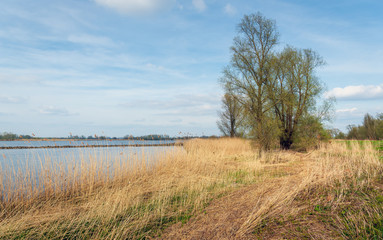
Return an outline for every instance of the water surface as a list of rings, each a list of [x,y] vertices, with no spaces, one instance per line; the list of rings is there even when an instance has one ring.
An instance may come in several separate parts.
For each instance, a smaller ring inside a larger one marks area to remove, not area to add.
[[[49,147],[58,146],[90,146],[88,145],[94,146],[101,145],[106,146],[125,145],[129,146],[130,145],[150,145],[167,144],[171,144],[176,142],[173,140],[21,140],[17,141],[0,141],[0,147],[36,147],[51,146]]]
[[[145,167],[149,167],[162,158],[181,147],[169,146],[147,146],[143,147],[108,147],[86,148],[49,148],[27,149],[0,149],[0,195],[6,196],[7,192],[15,192],[21,185],[25,185],[25,189],[20,190],[24,192],[40,187],[42,179],[51,178],[57,181],[59,174],[64,179],[67,174],[76,174],[80,176],[91,170],[90,168],[96,168],[98,173],[107,172],[112,177],[116,169],[126,171],[135,167],[145,165]],[[147,141],[139,141],[143,144]],[[42,143],[34,143],[35,146]],[[20,185],[20,181],[25,182]]]

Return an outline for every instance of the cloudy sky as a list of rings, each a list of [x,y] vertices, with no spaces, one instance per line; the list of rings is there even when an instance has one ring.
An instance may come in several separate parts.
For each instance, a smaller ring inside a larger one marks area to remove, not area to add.
[[[218,81],[230,59],[230,47],[236,34],[236,26],[244,15],[259,11],[269,18],[276,20],[281,37],[281,47],[288,44],[301,48],[312,48],[322,56],[327,64],[318,71],[318,75],[328,88],[325,96],[337,97],[336,118],[331,125],[344,130],[348,124],[359,124],[366,111],[374,115],[383,111],[383,3],[379,0],[315,0],[311,1],[291,0],[115,0],[0,0],[0,132],[8,131],[20,134],[35,134],[41,137],[48,136],[65,137],[70,133],[87,136],[93,134],[122,137],[127,134],[140,135],[155,133],[176,136],[179,132],[197,135],[219,134],[216,124],[222,91]]]

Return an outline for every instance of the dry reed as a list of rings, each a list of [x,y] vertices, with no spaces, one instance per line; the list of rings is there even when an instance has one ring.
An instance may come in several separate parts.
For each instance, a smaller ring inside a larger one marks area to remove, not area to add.
[[[346,233],[356,236],[367,236],[367,229],[374,223],[368,223],[368,215],[375,217],[381,213],[381,208],[359,201],[357,209],[364,210],[359,214],[346,213],[343,218],[339,215],[350,200],[350,192],[361,192],[373,186],[381,174],[383,168],[376,151],[368,142],[361,146],[357,143],[353,143],[349,146],[343,142],[334,142],[322,145],[319,149],[306,154],[282,151],[262,153],[260,158],[258,151],[253,150],[249,141],[238,139],[198,139],[185,142],[184,147],[177,147],[154,156],[157,160],[150,165],[144,150],[141,155],[128,156],[118,159],[108,159],[107,153],[100,159],[93,155],[92,161],[68,162],[61,169],[42,172],[31,171],[15,179],[9,178],[0,183],[1,190],[10,190],[6,186],[13,180],[17,187],[3,196],[0,208],[0,239],[38,239],[45,238],[66,239],[70,238],[89,239],[137,239],[157,236],[167,227],[177,222],[187,222],[190,217],[197,214],[213,200],[247,184],[253,184],[258,189],[253,197],[258,199],[235,237],[242,238],[258,232],[266,222],[275,223],[275,219],[285,216],[297,217],[317,206],[330,206],[332,215],[339,226],[330,228],[336,235],[326,235],[319,231],[309,230],[309,238],[321,238],[337,236],[346,237]],[[40,162],[53,164],[54,160],[47,157]],[[39,187],[33,187],[35,177],[39,179]],[[58,166],[51,165],[45,169],[54,169]]]
[[[348,239],[361,238],[369,238],[378,234],[382,234],[382,225],[380,231],[376,226],[376,221],[380,221],[383,210],[383,206],[372,205],[368,195],[375,192],[373,184],[379,181],[383,171],[383,165],[379,158],[379,153],[370,142],[366,142],[362,145],[356,141],[350,143],[336,142],[322,144],[319,149],[305,155],[305,162],[299,174],[293,178],[287,178],[276,184],[268,184],[260,187],[259,201],[238,232],[237,236],[242,237],[251,232],[262,233],[258,236],[269,238],[274,235],[262,235],[263,228],[269,222],[270,227],[268,230],[281,237],[283,232],[287,235],[283,237],[290,238],[301,237],[313,239],[344,238]],[[297,235],[296,229],[286,233],[286,225],[294,225],[307,235]],[[318,225],[311,217],[315,211],[320,212],[322,219]],[[307,229],[305,231],[301,230],[304,225]]]
[[[156,156],[156,161],[149,167],[146,161],[140,161],[148,158],[144,150],[141,156],[129,156],[124,160],[109,159],[103,161],[91,155],[91,161],[67,162],[65,166],[54,166],[54,160],[47,156],[41,161],[44,165],[41,172],[32,170],[14,178],[10,177],[1,183],[2,191],[7,190],[0,207],[0,237],[8,239],[17,238],[33,239],[46,238],[88,238],[92,239],[139,238],[156,234],[167,225],[179,221],[186,221],[191,215],[200,210],[212,199],[246,183],[254,182],[254,176],[261,166],[260,161],[254,161],[249,141],[221,139],[219,140],[192,140],[185,143],[183,148],[174,148]],[[234,172],[245,167],[248,172],[239,179]],[[13,181],[15,188],[10,189],[5,187]],[[36,188],[34,179],[38,179],[39,184]]]

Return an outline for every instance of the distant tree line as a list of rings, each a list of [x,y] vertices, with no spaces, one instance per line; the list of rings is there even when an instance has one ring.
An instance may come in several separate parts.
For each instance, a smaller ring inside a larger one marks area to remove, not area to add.
[[[376,117],[373,116],[367,113],[364,117],[361,125],[348,125],[347,128],[347,132],[345,133],[336,129],[334,130],[333,134],[334,138],[339,139],[350,139],[367,140],[365,139],[374,140],[383,140],[383,113],[377,114]]]
[[[51,137],[43,138],[47,140],[52,139],[62,139],[85,140],[116,140],[121,139],[128,140],[172,140],[179,139],[202,138],[214,138],[217,136],[195,136],[189,135],[174,137],[170,137],[169,135],[163,134],[152,134],[140,136],[126,135],[123,137],[111,137],[94,135],[90,135],[86,137],[85,135],[73,135],[71,134],[67,137]],[[0,133],[0,140],[7,141],[17,140],[24,139],[42,139],[38,137],[27,135],[20,135],[8,132],[3,132],[5,133]]]
[[[322,58],[314,51],[310,49],[299,49],[288,45],[282,50],[278,51],[279,37],[275,21],[268,19],[258,12],[257,14],[245,15],[238,26],[238,33],[231,48],[232,55],[230,64],[224,69],[222,78],[220,79],[225,91],[222,101],[222,110],[219,114],[220,119],[217,123],[218,127],[225,136],[245,136],[253,138],[262,149],[267,150],[276,147],[284,149],[308,147],[316,145],[321,140],[329,137],[323,126],[323,121],[328,120],[333,106],[332,99],[326,100],[322,107],[318,107],[317,102],[324,90],[324,86],[315,75],[316,69],[324,64]]]
[[[83,140],[99,140],[114,139],[118,139],[115,137],[109,137],[103,136],[91,135],[87,137],[86,137],[83,135],[80,136],[76,135],[71,135],[67,137],[68,139]]]
[[[131,135],[128,135],[124,136],[124,139],[137,140],[168,140],[172,139],[169,135],[155,134],[149,134],[151,135],[147,135],[135,137]]]
[[[29,135],[18,135],[13,133],[7,132],[3,132],[5,133],[0,134],[0,140],[4,140],[9,141],[20,139],[32,139],[33,137]]]

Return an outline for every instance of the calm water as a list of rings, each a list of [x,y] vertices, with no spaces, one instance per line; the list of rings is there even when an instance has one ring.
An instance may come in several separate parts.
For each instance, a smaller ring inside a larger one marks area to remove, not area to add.
[[[4,182],[7,185],[12,185],[13,179],[27,178],[30,176],[36,176],[36,179],[31,179],[37,187],[39,183],[38,175],[44,172],[48,172],[53,175],[62,173],[83,168],[82,166],[95,166],[109,169],[112,173],[113,168],[122,163],[130,165],[145,164],[147,167],[154,163],[161,157],[167,154],[171,154],[175,149],[179,149],[181,147],[167,146],[146,146],[144,147],[108,147],[86,148],[59,148],[37,149],[0,149],[0,182],[3,188],[0,192],[1,197],[1,191],[8,191],[13,186],[4,186]],[[49,141],[33,141],[29,142],[19,141],[2,142],[3,146],[51,146],[57,143],[61,146],[67,145],[70,141],[59,141],[55,142]],[[90,145],[104,145],[117,145],[130,143],[131,144],[150,144],[169,143],[171,142],[157,141],[85,141]],[[70,144],[81,144],[81,141],[76,142]]]
[[[145,156],[146,160],[152,159],[161,152],[164,152],[175,147],[157,147],[153,146],[147,147],[113,147],[115,145],[151,145],[173,143],[175,142],[171,140],[165,141],[151,141],[129,140],[106,140],[100,141],[96,140],[86,141],[73,141],[62,140],[58,141],[0,141],[0,147],[16,147],[20,146],[24,147],[49,146],[71,146],[94,145],[106,145],[112,147],[83,148],[60,148],[38,149],[0,149],[0,167],[3,169],[10,167],[23,171],[27,168],[33,168],[38,165],[42,166],[46,165],[46,160],[58,164],[65,164],[71,161],[71,163],[79,161],[87,162],[92,161],[117,161],[129,159],[138,159],[134,156]]]
[[[48,160],[53,162],[62,163],[70,161],[83,161],[88,162],[92,160],[121,160],[129,158],[133,156],[146,156],[146,158],[150,159],[161,153],[164,153],[169,150],[174,148],[173,146],[167,147],[159,146],[161,147],[150,146],[152,147],[118,147],[80,148],[61,148],[39,149],[0,149],[0,166],[12,166],[18,168],[28,164],[32,166],[38,164],[43,164]]]
[[[52,146],[72,146],[93,145],[106,145],[110,146],[117,145],[152,145],[161,144],[174,143],[174,140],[57,140],[55,141],[0,141],[0,147],[18,147],[20,146],[25,147],[29,147]]]

